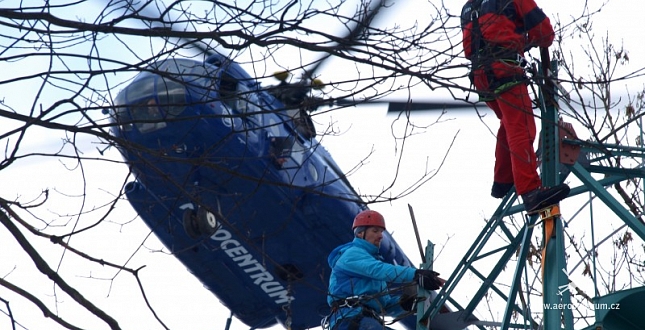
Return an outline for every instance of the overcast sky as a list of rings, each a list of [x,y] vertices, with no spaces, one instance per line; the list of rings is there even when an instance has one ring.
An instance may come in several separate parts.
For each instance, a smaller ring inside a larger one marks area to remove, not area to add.
[[[434,178],[410,195],[390,204],[378,204],[371,207],[385,215],[389,230],[413,262],[419,264],[420,259],[407,207],[408,203],[414,207],[422,241],[432,240],[441,252],[434,267],[447,277],[499,203],[490,196],[495,138],[498,123],[491,112],[485,111],[485,118],[479,118],[471,111],[450,112],[437,122],[438,115],[433,113],[415,114],[411,119],[419,133],[407,139],[404,146],[392,136],[400,133],[404,122],[387,115],[384,107],[373,105],[314,117],[321,131],[332,125],[343,134],[325,137],[323,143],[343,169],[350,170],[372,153],[362,168],[350,177],[350,181],[360,193],[376,194],[396,179],[395,194],[429,170],[438,169],[445,156],[445,162]],[[223,329],[229,312],[173,257],[161,252],[162,246],[126,203],[120,203],[107,222],[83,235],[74,236],[71,243],[91,247],[95,256],[117,263],[127,262],[131,266],[146,264],[140,275],[152,306],[170,329]],[[71,216],[62,218],[81,227],[90,225],[108,211],[103,205],[118,193],[127,175],[127,168],[122,164],[99,161],[86,163],[82,169],[88,186],[78,186],[79,172],[67,170],[75,165],[73,160],[42,158],[37,162],[31,161],[17,164],[0,173],[2,198],[19,197],[23,200],[37,199],[44,186],[51,189],[49,205],[36,215],[47,218],[61,215],[67,207],[77,211],[84,201],[79,197],[85,188],[96,198],[84,209],[89,212],[80,219]],[[57,248],[51,266],[60,261],[61,273],[87,297],[117,319],[124,329],[161,329],[146,309],[132,277],[114,270],[91,267],[91,272],[75,270],[87,268],[87,263],[71,255],[63,257]],[[596,35],[604,35],[606,30],[613,43],[622,44],[630,51],[633,67],[644,67],[642,39],[636,25],[642,2],[634,0],[614,0],[594,20]],[[0,230],[0,275],[37,292],[58,292],[33,266],[6,231]],[[41,313],[29,304],[22,304],[4,288],[0,288],[0,298],[9,299],[17,320],[27,329],[58,329],[53,322],[40,318]],[[546,0],[538,2],[550,18],[558,16],[565,22],[579,13],[579,3]],[[383,19],[386,25],[409,22],[415,17],[423,23],[423,13],[418,6],[396,4]],[[323,68],[322,79],[330,81],[342,78],[344,70],[332,61]],[[411,91],[414,99],[446,98],[446,94],[417,88]],[[64,298],[59,303],[61,316],[74,315],[76,321],[78,310],[65,307],[73,303]],[[11,86],[0,95],[8,100],[21,96],[18,91],[29,86]],[[100,155],[92,141],[81,140],[87,157]],[[96,319],[89,315],[81,326],[91,329],[105,329],[104,325],[96,326]],[[577,210],[584,196],[562,204],[564,210]],[[33,150],[40,150],[54,139],[47,135],[47,139],[33,140]],[[628,81],[630,89],[642,90],[643,79]],[[445,4],[457,16],[462,5],[458,1]],[[33,243],[42,249],[54,249],[50,243],[37,240]],[[231,329],[238,330],[248,328],[234,319]],[[110,149],[105,158],[120,159],[115,150]],[[8,318],[0,313],[0,330],[8,323]],[[402,160],[399,176],[394,176],[399,156]],[[469,288],[459,292],[465,297],[472,293]],[[14,75],[19,75],[23,68],[12,68]],[[4,305],[0,304],[0,311],[7,311]],[[498,311],[493,311],[493,317],[499,317]],[[600,1],[591,1],[593,7]]]

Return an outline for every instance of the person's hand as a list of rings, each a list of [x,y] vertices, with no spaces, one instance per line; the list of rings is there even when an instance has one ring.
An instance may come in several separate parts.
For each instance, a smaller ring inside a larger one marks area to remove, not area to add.
[[[443,286],[445,282],[445,280],[439,277],[440,274],[431,270],[418,269],[415,273],[415,278],[418,283],[422,287],[427,290],[436,290]]]

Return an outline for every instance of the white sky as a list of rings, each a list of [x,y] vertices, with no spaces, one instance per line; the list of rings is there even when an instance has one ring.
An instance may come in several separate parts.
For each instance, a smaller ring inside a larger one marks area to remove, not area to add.
[[[406,141],[400,177],[394,193],[400,192],[406,181],[418,179],[426,169],[436,169],[454,138],[454,144],[437,176],[412,194],[396,202],[371,206],[385,215],[389,229],[412,261],[419,264],[420,259],[407,208],[407,204],[413,205],[423,242],[429,239],[437,245],[437,250],[446,247],[435,263],[435,268],[447,277],[498,204],[489,194],[492,177],[494,136],[498,123],[490,111],[482,121],[469,110],[446,114],[441,122],[431,126]],[[173,256],[157,252],[162,246],[130,209],[128,202],[122,202],[106,222],[85,234],[74,236],[72,242],[75,246],[89,247],[96,256],[115,263],[123,263],[132,256],[129,267],[147,266],[140,273],[151,305],[170,329],[223,329],[229,313]],[[323,130],[331,123],[344,134],[337,137],[325,137],[323,143],[343,169],[350,170],[373,149],[375,153],[361,169],[348,179],[360,193],[377,194],[394,179],[394,169],[401,150],[390,133],[394,117],[386,115],[385,107],[361,107],[314,118]],[[68,253],[62,260],[61,275],[74,284],[85,296],[118,320],[124,329],[162,329],[146,309],[132,276],[90,264]],[[43,188],[50,188],[50,201],[37,215],[47,218],[56,218],[61,211],[73,213],[81,208],[82,202],[82,189],[77,183],[80,178],[79,171],[70,172],[63,166],[74,167],[72,161],[45,158],[13,165],[0,174],[2,198],[20,197],[21,201],[36,199]],[[635,0],[612,1],[594,20],[596,34],[603,35],[608,28],[610,39],[615,43],[622,39],[635,64],[629,68],[645,66],[637,54],[643,54],[643,48],[636,24],[642,3]],[[94,197],[83,210],[97,209],[80,218],[62,217],[72,223],[78,221],[78,227],[88,226],[108,211],[103,206],[119,191],[128,172],[124,165],[97,161],[85,163],[86,188]],[[37,272],[5,230],[0,231],[0,275],[41,295],[53,295],[52,284]],[[57,325],[40,317],[41,313],[29,304],[18,304],[21,299],[0,287],[0,297],[9,300],[16,319],[27,329],[59,329]],[[544,0],[538,3],[552,19],[558,13],[563,21],[576,13],[578,3]],[[422,4],[396,5],[396,14],[387,17],[385,25],[408,22],[414,17],[422,16]],[[322,70],[323,80],[342,79],[344,70],[332,61]],[[61,259],[61,250],[46,241],[31,240],[41,248],[51,250],[50,265],[55,267]],[[73,304],[64,294],[57,305],[62,317],[74,315],[73,322],[78,322],[78,310],[67,308]],[[12,85],[0,93],[8,101],[20,97],[26,100],[31,98],[17,92],[28,87]],[[417,126],[427,126],[436,121],[437,114],[415,114],[411,119]],[[438,96],[445,97],[445,93],[416,89],[412,93],[414,99],[433,99]],[[74,324],[91,329],[106,329],[105,325],[88,315],[83,324]],[[562,204],[566,216],[580,205],[582,197]],[[44,132],[35,136],[30,147],[41,151]],[[448,6],[452,14],[458,15],[462,2],[449,2]],[[84,149],[87,157],[98,157],[93,145]],[[231,330],[248,329],[239,321],[234,319]],[[638,90],[643,87],[643,78],[628,84]],[[8,325],[8,319],[0,313],[0,329]],[[114,150],[109,150],[108,157],[120,159]],[[20,68],[14,68],[12,75],[21,75]],[[586,279],[576,277],[575,282],[581,285]],[[468,290],[462,290],[462,298],[468,296]],[[0,304],[0,311],[6,311],[6,307]],[[576,234],[589,235],[588,230]],[[50,309],[55,306],[50,298]],[[102,51],[111,51],[107,46]]]

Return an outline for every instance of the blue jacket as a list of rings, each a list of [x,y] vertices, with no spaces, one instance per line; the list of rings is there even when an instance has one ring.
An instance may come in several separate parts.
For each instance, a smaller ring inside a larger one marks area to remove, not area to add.
[[[388,315],[395,316],[404,312],[399,303],[399,297],[387,294],[387,283],[405,283],[414,281],[416,268],[390,264],[383,261],[378,248],[366,240],[356,237],[352,242],[347,243],[336,248],[329,255],[328,262],[332,270],[330,278],[328,298],[328,304],[333,307],[334,301],[343,301],[346,297],[365,296],[355,308],[347,307],[340,308],[330,316],[330,328],[334,327],[335,323],[341,319],[355,316],[361,313],[361,305],[366,305],[381,316]]]

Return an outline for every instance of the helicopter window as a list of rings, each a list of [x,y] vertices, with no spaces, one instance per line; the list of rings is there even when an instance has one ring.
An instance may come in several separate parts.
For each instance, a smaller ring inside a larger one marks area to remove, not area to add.
[[[182,59],[171,59],[173,60],[164,61],[157,67],[155,69],[162,72],[166,72],[170,74],[182,74],[186,72],[191,70],[194,65],[194,62],[187,62]]]
[[[127,110],[125,98],[125,91],[121,91],[117,96],[115,100],[115,108],[113,112],[114,119],[117,123],[121,123],[119,127],[123,131],[131,131],[134,126],[130,123],[124,123],[130,121]]]
[[[213,79],[216,75],[216,69],[212,66],[190,60],[180,59],[173,59],[175,60],[165,62],[159,69],[167,72],[171,76],[184,82],[187,87],[206,87],[208,88],[213,87]]]
[[[136,80],[116,97],[115,101],[117,108],[116,113],[117,121],[121,123],[121,129],[126,130],[132,130],[132,124],[142,133],[146,133],[166,127],[167,123],[163,121],[175,117],[182,113],[186,107],[186,91],[182,83],[166,78],[154,75],[149,75]],[[135,122],[128,125],[127,121]],[[127,104],[127,108],[123,106]]]
[[[227,73],[225,71],[221,76],[219,92],[222,102],[237,111],[241,113],[258,112],[259,108],[258,105],[259,99],[256,93],[255,93],[248,87]]]
[[[207,73],[207,69],[203,63],[185,59],[171,59],[173,60],[164,61],[157,69],[158,71],[165,72],[167,75],[179,78],[189,83],[211,75]]]
[[[209,99],[208,92],[214,85],[213,79],[216,75],[216,68],[210,65],[192,60],[182,59],[173,59],[162,62],[155,70],[163,72],[163,83],[167,85],[164,87],[157,86],[157,90],[167,90],[166,94],[172,98],[166,103],[161,94],[159,97],[160,104],[168,104],[168,110],[165,106],[163,111],[167,111],[167,115],[171,117],[177,115],[183,111],[183,107],[171,106],[186,103],[182,96],[178,94],[184,93],[184,90],[189,89],[193,97],[191,98],[196,102],[208,102]],[[180,96],[179,103],[172,99],[173,96]]]
[[[149,76],[136,80],[125,89],[123,93],[125,94],[125,102],[129,103],[135,100],[141,99],[145,97],[148,97],[154,93],[154,88],[155,80],[153,75],[149,75]]]
[[[185,88],[180,83],[166,79],[159,79],[159,83],[157,85],[157,92],[159,104],[162,105],[162,109],[166,114],[170,118],[176,117],[184,111],[186,104]]]
[[[293,136],[274,136],[269,132],[269,155],[273,158],[274,162],[278,167],[283,169],[296,168],[302,165],[305,160],[306,154],[308,149],[301,141]],[[310,168],[311,175],[317,179],[317,173],[314,166],[313,170]]]
[[[166,127],[166,123],[162,121],[163,118],[158,104],[154,98],[150,98],[139,103],[130,105],[130,111],[137,128],[142,134]]]
[[[306,150],[305,146],[300,143],[300,141],[296,141],[294,145],[292,150],[291,157],[298,165],[302,164],[306,151]]]
[[[235,95],[237,88],[238,81],[228,74],[224,72],[221,77],[219,89],[219,93],[222,103],[228,106],[233,109],[236,109],[236,102]]]
[[[238,84],[237,92],[238,96],[236,103],[236,108],[239,112],[244,113],[259,112],[259,108],[258,104],[259,100],[256,93],[252,92],[248,87],[242,84]]]

